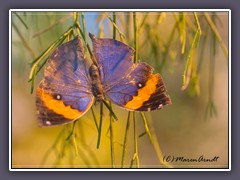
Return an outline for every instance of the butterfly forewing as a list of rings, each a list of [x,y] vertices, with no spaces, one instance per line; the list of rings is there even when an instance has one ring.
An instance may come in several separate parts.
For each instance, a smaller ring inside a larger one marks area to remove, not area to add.
[[[78,37],[58,47],[52,54],[49,59],[44,72],[44,78],[41,82],[37,90],[37,95],[36,102],[38,114],[39,124],[42,126],[49,126],[63,124],[70,122],[80,117],[89,109],[93,102],[93,96],[91,90],[91,83],[88,72],[89,66],[86,61],[83,57],[83,47],[80,39]]]

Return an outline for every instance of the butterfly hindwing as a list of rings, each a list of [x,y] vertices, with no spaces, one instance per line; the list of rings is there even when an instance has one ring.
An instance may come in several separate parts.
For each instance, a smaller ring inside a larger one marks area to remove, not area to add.
[[[91,90],[91,83],[88,72],[89,66],[86,61],[83,57],[83,46],[78,36],[76,38],[58,47],[52,54],[49,59],[44,72],[44,79],[41,81],[36,94],[36,102],[39,122],[40,126],[49,126],[63,124],[70,122],[77,119],[83,115],[91,106],[93,102],[93,96]]]
[[[109,99],[114,102],[118,105],[125,108],[130,110],[141,111],[149,111],[163,108],[163,106],[167,105],[172,103],[168,94],[167,93],[166,88],[160,75],[161,74],[152,74],[152,69],[149,65],[145,63],[140,62],[133,65],[134,69],[129,74],[122,78],[122,80],[117,84],[112,85],[109,89],[106,94]]]

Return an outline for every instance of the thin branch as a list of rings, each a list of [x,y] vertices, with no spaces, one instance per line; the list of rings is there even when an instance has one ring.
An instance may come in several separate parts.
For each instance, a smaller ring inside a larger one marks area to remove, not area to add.
[[[21,22],[28,31],[28,27],[24,20],[20,17],[22,16],[18,16],[20,15],[16,12],[13,12],[13,15],[14,13]]]
[[[132,168],[134,160],[135,162],[136,160],[136,167],[139,168],[139,163],[138,148],[138,143],[137,138],[138,138],[137,134],[136,123],[136,114],[137,113],[133,112],[133,125],[134,141],[134,154],[131,161],[130,168]]]
[[[91,107],[91,110],[94,121],[95,125],[98,131],[99,128],[98,125],[96,118],[95,113],[93,109],[93,107]]]
[[[99,149],[101,137],[102,126],[103,116],[103,104],[101,101],[100,106],[100,119],[98,133],[97,148],[98,149]]]
[[[117,116],[115,114],[108,103],[104,100],[102,100],[102,101],[106,107],[107,107],[111,114],[114,118],[116,120],[118,120]]]
[[[113,120],[112,115],[113,114],[109,113],[110,117],[110,128],[109,126],[110,134],[110,147],[111,159],[111,163],[113,169],[114,167],[115,162],[114,153],[114,141],[113,126]],[[111,107],[111,104],[110,105]]]
[[[83,12],[81,13],[81,17],[83,29],[84,41],[87,42],[87,33],[85,20]],[[87,53],[87,49],[86,44],[85,42],[84,55],[85,57]]]
[[[150,132],[149,129],[146,118],[145,114],[142,112],[140,112],[140,114],[142,118],[144,124],[145,130],[146,134],[147,133],[150,143],[152,144],[152,137]]]
[[[198,35],[199,37],[199,30],[197,30],[194,36],[194,38],[192,42],[191,46],[188,52],[186,63],[184,69],[182,77],[183,77],[182,88],[180,89],[184,90],[186,89],[188,84],[186,83],[187,81],[186,76],[187,78],[187,72],[189,67],[192,54],[194,46],[196,46]]]
[[[37,58],[36,57],[36,55],[34,51],[25,39],[20,31],[14,22],[12,22],[12,24],[13,28],[17,31],[16,32],[20,38],[22,42],[25,47],[30,53],[33,59]]]
[[[134,30],[134,47],[135,51],[134,56],[134,63],[136,63],[138,59],[138,30],[136,16],[136,12],[133,12],[133,16]]]
[[[125,37],[116,24],[113,20],[114,19],[111,19],[110,15],[107,13],[105,13],[108,18],[112,23],[114,27],[115,27],[119,34],[121,40],[122,42],[125,38]]]
[[[130,123],[131,111],[129,111],[128,114],[127,122],[125,130],[124,140],[122,154],[121,168],[123,168],[124,167],[125,159],[126,148],[127,140],[129,129]]]
[[[116,41],[116,30],[117,30],[115,25],[114,24],[116,24],[116,12],[113,12],[113,40],[114,38]]]
[[[43,29],[38,32],[36,32],[35,35],[34,33],[32,37],[34,38],[39,36],[43,34],[52,29],[59,24],[64,22],[68,19],[72,17],[72,15],[67,15],[69,16],[66,16],[62,18],[53,24],[49,26],[48,27]]]
[[[163,161],[163,157],[164,157],[161,150],[160,146],[158,142],[157,136],[155,132],[153,122],[151,118],[148,118],[149,125],[151,134],[152,136],[152,140],[155,151],[160,162],[162,164],[168,167],[169,168],[173,168],[173,166],[168,163]]]
[[[56,151],[56,146],[57,146],[59,142],[61,137],[62,137],[64,130],[65,132],[66,126],[64,126],[59,133],[56,138],[52,146],[48,149],[44,155],[40,164],[41,164],[42,167],[45,163],[45,162],[47,159],[49,155],[52,151]],[[57,152],[56,154],[58,154]]]
[[[212,21],[207,12],[204,12],[204,15],[207,21],[216,37],[220,44],[220,45],[222,48],[226,57],[226,58],[228,62],[228,50],[223,41],[215,25]]]

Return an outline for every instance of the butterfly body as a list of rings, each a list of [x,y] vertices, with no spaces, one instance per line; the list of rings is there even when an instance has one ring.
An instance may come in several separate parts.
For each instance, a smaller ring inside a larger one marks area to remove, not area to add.
[[[39,122],[40,126],[51,126],[69,123],[77,119],[87,112],[95,100],[100,102],[105,98],[119,106],[128,110],[137,111],[150,111],[163,108],[163,106],[171,104],[171,100],[168,94],[160,74],[153,74],[153,68],[149,65],[143,62],[133,63],[134,50],[126,44],[112,39],[97,38],[90,33],[90,37],[93,43],[93,53],[94,63],[90,66],[84,57],[83,53],[84,51],[82,43],[79,37],[61,45],[56,49],[50,57],[44,72],[44,79],[41,81],[36,93],[36,103]]]
[[[89,69],[89,73],[92,81],[92,92],[94,96],[98,102],[102,101],[104,97],[103,91],[103,87],[100,79],[100,76],[98,67],[94,64],[92,64]]]

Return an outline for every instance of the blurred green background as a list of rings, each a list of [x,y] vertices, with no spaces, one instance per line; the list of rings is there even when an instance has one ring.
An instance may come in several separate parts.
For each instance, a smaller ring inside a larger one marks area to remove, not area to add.
[[[216,40],[216,53],[212,56],[213,42],[214,36],[203,12],[197,13],[202,32],[198,48],[192,52],[191,67],[188,71],[190,84],[185,90],[181,90],[182,84],[182,77],[189,49],[197,28],[192,12],[153,12],[149,13],[143,12],[136,12],[137,19],[139,46],[138,56],[140,60],[148,63],[155,68],[155,74],[160,71],[172,100],[172,105],[166,107],[162,110],[145,113],[151,133],[155,136],[164,156],[191,158],[197,158],[202,155],[210,159],[219,156],[218,160],[214,162],[170,162],[176,168],[228,168],[228,61],[220,44]],[[85,168],[98,167],[102,168],[111,167],[108,109],[104,109],[103,127],[100,148],[96,149],[98,133],[90,110],[76,124],[75,130],[76,134],[75,140],[78,148],[77,153],[73,141],[65,141],[73,125],[44,128],[40,128],[36,118],[35,93],[30,93],[31,85],[28,81],[29,73],[31,69],[30,63],[53,43],[64,32],[72,25],[74,20],[72,12],[12,12],[12,149],[12,168],[30,168],[49,167],[68,168],[72,167]],[[112,38],[113,25],[111,21],[112,12],[84,12],[87,33],[91,32],[98,37]],[[122,156],[122,151],[128,112],[114,105],[113,109],[120,120],[113,122],[115,167],[120,167]],[[162,165],[154,147],[150,142],[146,134],[138,138],[138,154],[141,168],[161,168],[166,166]],[[117,38],[132,46],[134,45],[134,32],[132,16],[132,12],[116,12],[116,24],[120,31],[125,37],[120,37],[117,30]],[[228,12],[210,13],[209,16],[213,21],[224,43],[228,48]],[[129,133],[127,140],[125,163],[124,167],[129,167],[134,153],[133,128],[133,122],[131,118]],[[137,136],[145,131],[144,125],[140,115],[137,112]],[[211,99],[218,114],[210,110],[206,115],[206,109]],[[43,76],[43,70],[36,76],[35,89]],[[185,32],[186,50],[181,54],[183,43],[182,36]],[[99,120],[99,103],[93,107]],[[60,139],[56,147],[51,149],[60,132]],[[204,37],[208,37],[205,44]],[[79,20],[82,28],[81,18]],[[196,68],[200,68],[199,73]],[[194,72],[198,72],[196,77]],[[194,81],[195,76],[198,80]]]

